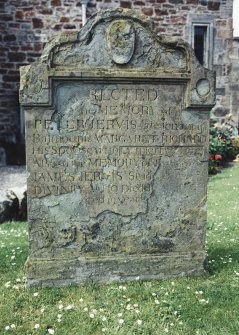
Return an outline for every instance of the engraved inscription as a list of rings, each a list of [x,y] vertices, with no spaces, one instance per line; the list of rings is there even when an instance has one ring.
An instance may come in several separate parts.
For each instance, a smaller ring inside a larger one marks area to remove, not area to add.
[[[206,141],[206,129],[203,124],[185,124],[182,120],[182,111],[184,107],[184,93],[185,89],[183,85],[151,85],[146,88],[142,85],[109,84],[105,85],[95,83],[89,84],[55,83],[55,111],[38,115],[32,122],[32,140],[30,150],[33,160],[29,179],[31,182],[30,193],[32,197],[40,197],[70,193],[80,189],[85,206],[91,209],[89,215],[93,217],[113,206],[116,213],[127,215],[135,215],[139,213],[144,213],[147,209],[147,202],[153,191],[154,178],[161,165],[162,157],[179,159],[186,156],[190,159],[203,160],[205,155],[203,147]],[[124,205],[132,202],[132,207]],[[165,107],[165,99],[169,101]]]

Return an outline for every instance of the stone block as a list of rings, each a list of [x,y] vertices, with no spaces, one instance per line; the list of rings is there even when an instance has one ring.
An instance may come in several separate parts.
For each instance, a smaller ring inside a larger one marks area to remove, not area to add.
[[[218,1],[219,2],[212,1],[208,1],[208,10],[216,11],[220,10],[220,2]]]
[[[0,21],[6,21],[4,22],[13,21],[13,16],[8,14],[3,14],[5,15],[0,14]]]
[[[60,20],[60,22],[69,22],[70,20],[70,18],[66,17],[61,17]]]
[[[134,1],[134,5],[137,6],[144,6],[145,4],[145,2],[143,1]]]
[[[176,4],[182,4],[185,2],[182,0],[168,0],[169,3]]]
[[[128,9],[132,8],[132,2],[130,1],[120,1],[120,7],[125,8],[130,8]]]
[[[155,8],[154,11],[155,9],[155,14],[158,16],[165,16],[169,14],[167,13],[169,13],[167,9],[163,9]]]
[[[39,13],[45,15],[52,15],[53,14],[53,10],[51,8],[47,8],[43,7],[40,11],[39,9]]]
[[[43,28],[44,25],[42,19],[37,18],[33,18],[32,20],[33,26],[34,29],[38,29]]]
[[[10,83],[14,82],[18,83],[19,81],[19,75],[12,75],[14,76],[8,75],[4,75],[3,78],[3,80]]]
[[[63,27],[65,29],[76,29],[76,25],[74,24],[64,24]]]
[[[51,6],[58,7],[62,5],[61,0],[52,0],[51,2]]]
[[[4,36],[4,40],[5,42],[9,42],[16,41],[16,36],[12,34],[10,35],[6,35]]]
[[[153,8],[151,7],[143,7],[142,10],[142,12],[144,15],[151,16],[153,15]]]

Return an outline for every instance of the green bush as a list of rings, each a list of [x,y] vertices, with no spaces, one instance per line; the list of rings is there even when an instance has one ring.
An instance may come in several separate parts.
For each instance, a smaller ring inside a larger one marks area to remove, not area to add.
[[[220,125],[216,124],[212,124],[210,128],[209,141],[209,174],[215,174],[220,171],[222,167],[226,165],[226,163],[234,160],[239,153],[239,140],[238,133],[236,128],[230,121],[230,116],[225,123]]]

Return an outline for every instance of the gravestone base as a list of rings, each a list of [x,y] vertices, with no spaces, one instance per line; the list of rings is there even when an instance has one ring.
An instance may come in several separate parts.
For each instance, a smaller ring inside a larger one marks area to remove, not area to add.
[[[172,253],[165,255],[150,255],[136,256],[110,257],[77,259],[28,259],[26,265],[27,287],[52,287],[54,286],[59,287],[72,284],[83,285],[98,283],[102,283],[123,282],[139,280],[153,280],[186,276],[196,276],[206,274],[206,253],[202,251],[184,253]]]

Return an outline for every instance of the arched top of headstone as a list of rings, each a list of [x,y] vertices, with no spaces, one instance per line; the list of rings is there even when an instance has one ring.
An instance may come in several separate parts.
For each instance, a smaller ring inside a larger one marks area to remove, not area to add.
[[[188,94],[186,105],[209,105],[211,109],[214,99],[214,79],[213,74],[198,63],[190,46],[182,40],[177,38],[157,35],[153,28],[153,23],[149,18],[135,11],[122,9],[114,9],[100,12],[90,18],[87,23],[80,31],[54,37],[46,46],[41,57],[31,65],[21,68],[21,77],[20,98],[22,105],[51,104],[52,95],[51,88],[52,79],[59,77],[81,78],[131,78],[136,80],[142,78],[151,80],[156,79],[182,81],[187,82]]]
[[[120,65],[125,65],[128,70],[136,67],[141,68],[160,68],[162,72],[189,71],[190,68],[188,60],[189,52],[188,47],[182,40],[164,39],[156,35],[152,28],[152,22],[145,17],[136,12],[129,10],[119,9],[101,12],[91,18],[83,29],[76,35],[74,40],[66,41],[61,38],[57,41],[53,41],[52,45],[46,52],[46,58],[50,57],[50,66],[55,68],[65,66],[84,68],[90,67],[103,68],[110,68],[121,71]]]

